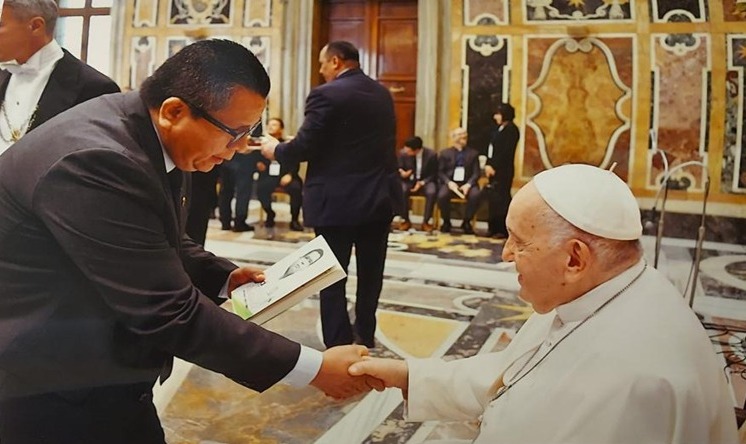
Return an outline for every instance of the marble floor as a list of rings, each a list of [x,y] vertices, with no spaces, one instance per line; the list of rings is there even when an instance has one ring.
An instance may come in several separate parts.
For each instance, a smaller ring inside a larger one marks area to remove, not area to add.
[[[516,297],[518,283],[512,267],[499,263],[502,241],[470,236],[396,232],[392,234],[379,310],[376,355],[407,358],[437,356],[457,358],[504,348],[531,312],[531,308]],[[402,397],[398,390],[375,392],[342,402],[330,400],[313,388],[299,389],[278,385],[261,394],[255,393],[220,375],[184,362],[178,362],[173,375],[164,385],[155,387],[155,399],[169,443],[386,443],[415,444],[434,439],[474,437],[475,423],[407,423],[402,419]],[[746,365],[742,365],[746,340],[746,246],[705,242],[692,305],[711,334],[714,349],[731,375],[734,406],[743,407],[746,396]],[[282,221],[273,231],[259,227],[254,233],[235,233],[219,231],[219,224],[211,222],[206,249],[241,263],[265,266],[273,263],[312,237],[310,230],[304,233],[289,232]],[[271,329],[309,346],[322,349],[317,297],[312,297],[266,324]],[[687,289],[694,250],[694,241],[664,238],[658,263],[678,288],[689,297],[691,291]],[[347,288],[350,303],[354,303],[355,266],[353,261]],[[649,261],[653,262],[654,239],[646,237],[643,241]],[[259,220],[258,210],[253,208],[250,223]]]

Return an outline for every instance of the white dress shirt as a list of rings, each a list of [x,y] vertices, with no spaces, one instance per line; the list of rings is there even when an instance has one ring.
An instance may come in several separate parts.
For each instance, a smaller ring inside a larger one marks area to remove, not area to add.
[[[25,134],[32,123],[36,108],[43,92],[58,61],[63,57],[64,53],[56,41],[52,40],[29,58],[26,63],[19,65],[16,61],[0,63],[0,68],[9,71],[11,75],[0,112],[0,154],[12,145],[11,135],[13,131],[20,131],[21,135]]]

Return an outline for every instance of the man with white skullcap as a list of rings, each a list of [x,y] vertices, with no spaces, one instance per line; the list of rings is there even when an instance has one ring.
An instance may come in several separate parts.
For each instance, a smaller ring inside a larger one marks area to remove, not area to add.
[[[642,230],[638,205],[627,185],[612,172],[586,165],[565,165],[540,173],[514,196],[507,217],[508,237],[502,259],[516,263],[521,298],[535,310],[505,350],[447,362],[440,359],[408,360],[370,359],[350,366],[350,374],[370,374],[383,380],[387,387],[399,387],[407,400],[405,411],[409,420],[481,420],[476,443],[737,443],[732,397],[723,372],[704,329],[683,298],[661,273],[644,263],[639,239]]]

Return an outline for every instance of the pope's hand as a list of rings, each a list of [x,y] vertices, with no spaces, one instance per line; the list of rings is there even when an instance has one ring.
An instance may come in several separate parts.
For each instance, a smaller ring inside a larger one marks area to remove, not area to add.
[[[367,375],[382,381],[386,388],[393,387],[399,388],[405,391],[408,389],[408,364],[403,360],[366,357],[359,362],[352,364],[349,368],[349,373],[354,376]]]
[[[311,381],[311,385],[321,390],[327,395],[336,399],[342,399],[366,392],[372,389],[383,390],[384,386],[382,382],[373,377],[366,375],[354,376],[348,373],[349,366],[360,360],[369,353],[366,347],[355,345],[344,345],[330,348],[323,352],[323,359],[321,367],[315,378]]]
[[[228,292],[229,296],[233,290],[240,286],[249,282],[262,282],[266,279],[263,270],[251,267],[239,267],[229,274]]]

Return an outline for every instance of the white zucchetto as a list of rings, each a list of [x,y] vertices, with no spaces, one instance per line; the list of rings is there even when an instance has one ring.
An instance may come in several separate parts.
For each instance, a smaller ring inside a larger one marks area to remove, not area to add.
[[[639,207],[635,198],[627,184],[614,173],[597,167],[583,164],[567,164],[543,171],[533,178],[534,185],[545,202],[559,215],[577,228],[603,238],[618,240],[632,240],[639,239],[642,233],[642,227]]]

